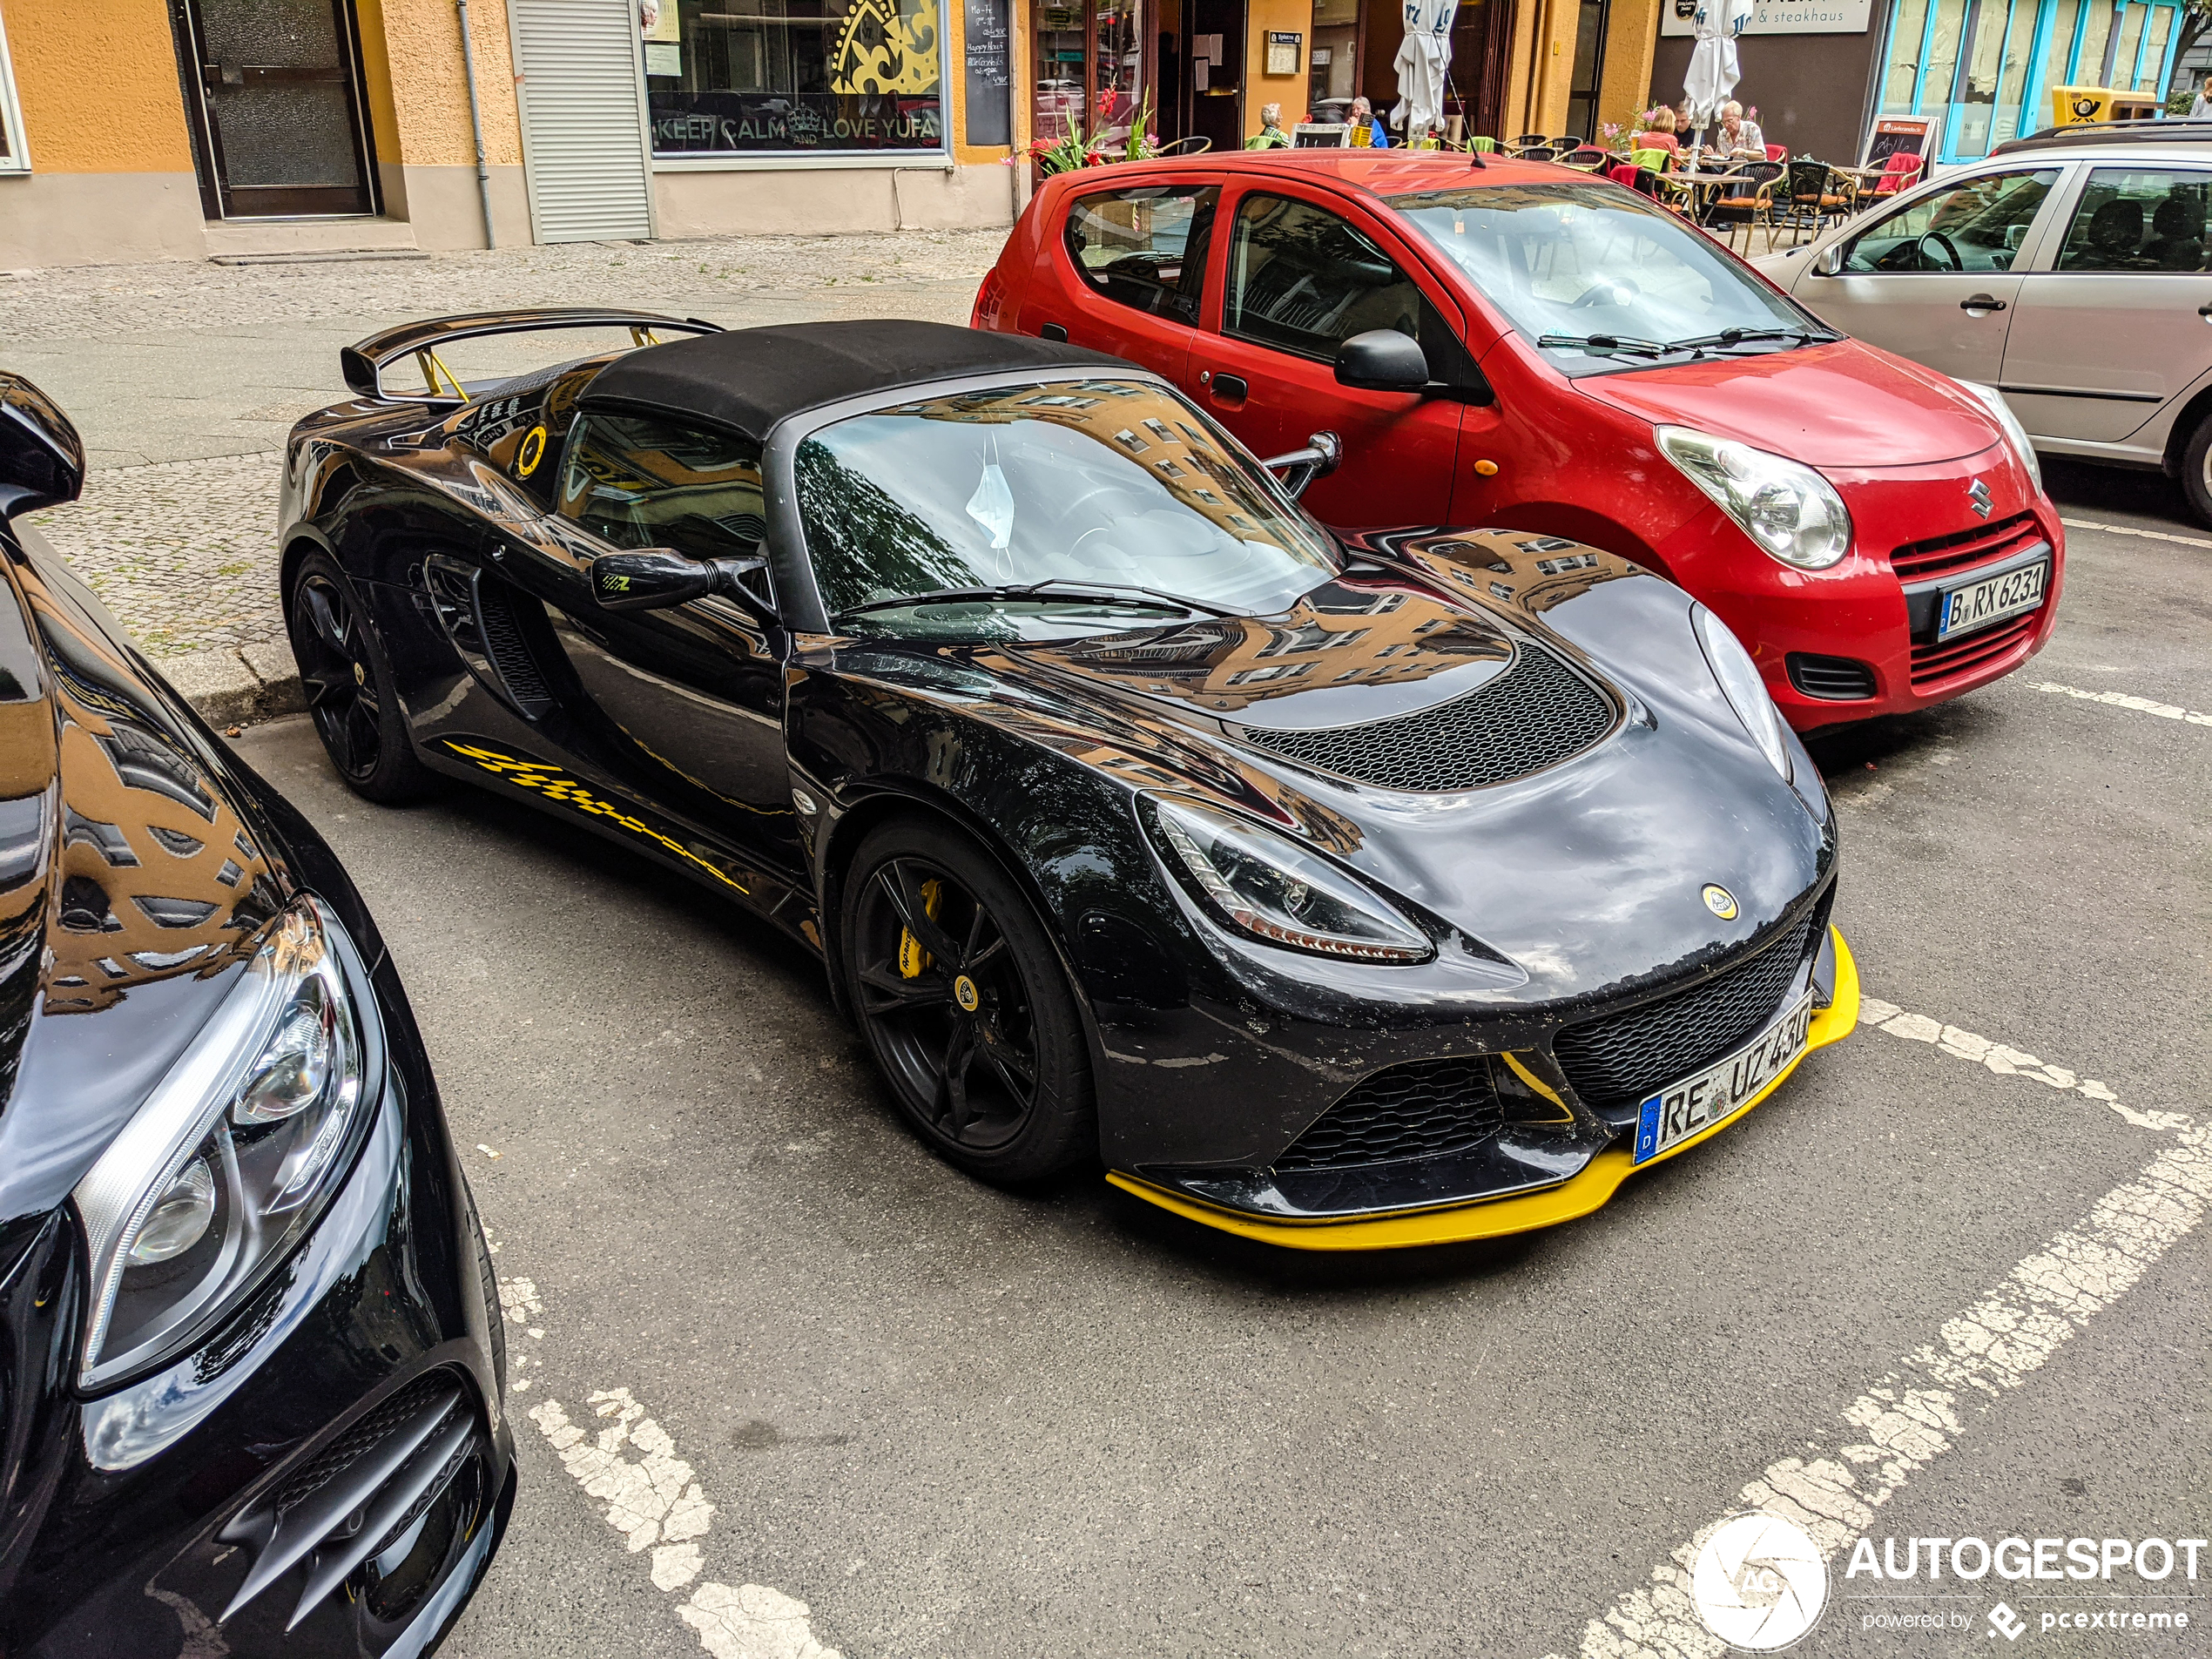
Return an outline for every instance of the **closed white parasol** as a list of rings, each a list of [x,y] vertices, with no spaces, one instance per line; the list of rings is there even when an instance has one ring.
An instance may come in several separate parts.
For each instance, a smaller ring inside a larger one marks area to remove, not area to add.
[[[1689,127],[1700,133],[1713,123],[1722,105],[1728,101],[1737,83],[1740,74],[1736,41],[1753,18],[1753,0],[1700,0],[1695,17],[1696,42],[1685,80],[1684,93]]]
[[[1410,144],[1443,127],[1443,103],[1452,52],[1451,30],[1458,0],[1402,0],[1403,38],[1394,63],[1400,98],[1389,114],[1389,125],[1402,131]]]

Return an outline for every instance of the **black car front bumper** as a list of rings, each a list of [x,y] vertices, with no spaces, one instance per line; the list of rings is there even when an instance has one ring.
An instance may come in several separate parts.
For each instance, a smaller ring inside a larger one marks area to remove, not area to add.
[[[404,1001],[387,961],[374,975],[390,1047],[375,1122],[350,1177],[300,1251],[205,1347],[164,1372],[93,1399],[70,1394],[82,1291],[82,1247],[65,1216],[56,1216],[0,1287],[12,1372],[0,1541],[0,1652],[51,1659],[212,1653],[408,1659],[434,1647],[480,1580],[504,1530],[515,1489],[513,1441],[503,1408],[503,1335],[492,1266]]]

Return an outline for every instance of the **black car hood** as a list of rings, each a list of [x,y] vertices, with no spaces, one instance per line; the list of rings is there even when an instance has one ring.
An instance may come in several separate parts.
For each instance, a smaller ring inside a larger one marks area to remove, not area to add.
[[[981,653],[976,664],[1088,707],[1099,729],[1177,787],[1269,819],[1506,957],[1529,976],[1516,1001],[1601,995],[1730,953],[1804,912],[1833,862],[1833,820],[1817,771],[1791,738],[1792,779],[1777,772],[1721,692],[1691,627],[1689,596],[1627,561],[1555,540],[1480,532],[1393,541],[1381,549],[1389,567],[1326,584],[1278,617],[1197,620],[1168,629]],[[1476,691],[1530,651],[1548,653],[1614,701],[1608,734],[1561,762],[1484,788],[1423,792],[1359,786],[1289,765],[1264,744],[1270,735],[1414,715]],[[1737,911],[1721,917],[1702,896],[1708,883],[1725,887]]]
[[[12,591],[0,592],[0,1228],[53,1210],[103,1152],[244,969],[244,944],[282,903],[281,879],[262,836],[248,826],[175,709],[150,686],[110,636],[96,603],[44,560],[15,562]]]

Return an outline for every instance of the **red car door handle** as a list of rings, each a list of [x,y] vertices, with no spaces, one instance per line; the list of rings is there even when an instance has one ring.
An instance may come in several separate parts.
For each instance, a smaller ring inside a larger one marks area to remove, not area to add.
[[[1069,341],[1069,331],[1063,325],[1048,322],[1041,326],[1039,331],[1040,336],[1046,340],[1064,343]]]
[[[1249,393],[1248,382],[1241,377],[1225,374],[1216,374],[1211,376],[1210,384],[1214,395],[1217,398],[1233,401],[1240,401],[1246,398]]]
[[[1960,309],[1968,311],[2000,312],[2006,308],[2006,303],[1986,293],[1971,296],[1960,302]]]

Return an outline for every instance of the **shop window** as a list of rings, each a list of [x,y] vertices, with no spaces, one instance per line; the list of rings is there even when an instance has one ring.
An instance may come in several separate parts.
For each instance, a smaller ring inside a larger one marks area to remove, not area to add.
[[[2155,91],[2164,64],[2168,47],[2178,11],[2178,8],[2161,6],[2154,9],[2146,35],[2143,50],[2134,84],[2136,91]]]
[[[1037,5],[1034,12],[1035,43],[1033,140],[1048,146],[1077,134],[1096,150],[1109,152],[1125,146],[1131,130],[1150,105],[1145,65],[1143,10],[1139,0],[1060,0]]]
[[[1594,141],[1598,138],[1597,112],[1609,8],[1607,0],[1581,0],[1567,112],[1566,133],[1583,141]]]
[[[1309,57],[1310,79],[1309,107],[1318,119],[1341,118],[1343,109],[1325,111],[1323,105],[1339,104],[1347,107],[1359,92],[1358,62],[1359,31],[1359,7],[1358,0],[1314,0],[1312,16],[1312,41]]]
[[[2206,234],[2212,175],[2203,172],[2099,168],[2091,172],[2064,241],[2057,268],[2066,272],[2131,273],[2198,273],[2206,270]]]
[[[30,172],[30,165],[24,134],[3,23],[0,23],[0,174]]]
[[[1420,340],[1433,365],[1456,344],[1456,337],[1409,277],[1376,244],[1339,217],[1312,204],[1270,196],[1247,196],[1238,211],[1230,258],[1224,322],[1224,333],[1322,361],[1334,361],[1338,346],[1354,334],[1377,328],[1394,329]]]
[[[1851,242],[1844,256],[1844,270],[1853,273],[1925,273],[1993,272],[2009,271],[2059,172],[2054,168],[2041,171],[1982,176],[1927,196],[1871,226]]]
[[[1143,187],[1081,197],[1071,206],[1066,229],[1067,247],[1078,270],[1096,293],[1118,303],[1187,323],[1197,321],[1211,226],[1219,192],[1217,186]]]
[[[945,0],[661,0],[646,24],[644,45],[654,152],[659,157],[941,151],[946,135],[943,84]]]

